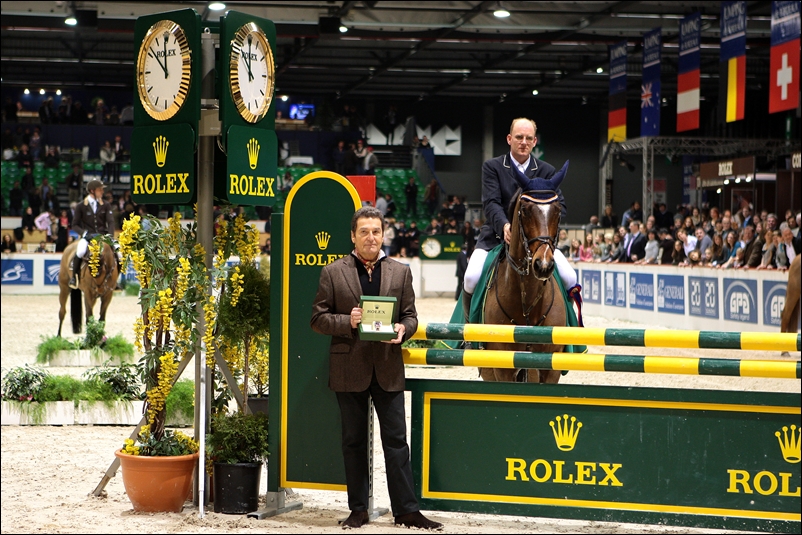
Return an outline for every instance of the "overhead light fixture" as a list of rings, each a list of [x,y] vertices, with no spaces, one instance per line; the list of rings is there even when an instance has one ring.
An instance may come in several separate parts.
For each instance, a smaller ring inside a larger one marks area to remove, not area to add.
[[[220,11],[224,10],[226,7],[225,3],[219,2],[213,2],[208,5],[208,8],[212,11]]]
[[[737,184],[741,182],[741,178],[740,177],[736,177],[735,182]]]
[[[588,97],[587,96],[583,96],[581,100],[581,105],[587,105],[588,101]]]
[[[61,90],[59,89],[56,90],[56,95],[59,96],[62,94]]]
[[[30,90],[27,88],[24,89],[24,94],[27,95],[31,94],[30,93]]]
[[[342,33],[346,33],[349,31],[347,27],[344,25],[340,25],[339,28],[339,32]]]
[[[496,18],[506,18],[510,16],[510,12],[505,9],[501,6],[500,2],[498,2],[497,7],[493,14]]]
[[[280,99],[284,102],[286,102],[287,101],[289,97],[286,95],[281,95]]]
[[[716,193],[719,194],[720,194],[722,190],[721,188],[717,188]]]
[[[64,21],[66,25],[72,26],[76,26],[77,24],[77,20],[75,16],[73,15],[69,15]]]
[[[603,67],[599,67],[596,69],[596,73],[598,74],[602,74],[604,71]]]
[[[725,179],[723,183],[725,184],[723,185],[729,185],[730,181],[729,179]]]
[[[752,175],[747,175],[745,179],[746,182],[748,183],[752,181]]]
[[[45,95],[45,88],[44,90],[43,88],[39,90],[39,94],[41,95]]]
[[[532,95],[536,95],[535,96],[539,94],[539,91],[537,89],[533,89],[535,90],[532,90]]]

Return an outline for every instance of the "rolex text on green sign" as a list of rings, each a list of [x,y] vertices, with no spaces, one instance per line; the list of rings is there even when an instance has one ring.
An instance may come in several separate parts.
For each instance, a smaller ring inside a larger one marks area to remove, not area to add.
[[[132,137],[131,184],[133,200],[141,204],[177,204],[186,205],[192,203],[195,197],[195,131],[187,124],[166,125],[150,127],[136,127]]]
[[[217,187],[218,197],[226,198],[233,204],[256,206],[273,206],[275,202],[277,166],[277,139],[274,131],[252,127],[232,126],[228,132],[227,141],[226,188],[223,196]]]
[[[454,510],[595,520],[669,524],[716,528],[799,532],[800,518],[800,407],[798,394],[629,388],[565,385],[526,385],[455,381],[406,380],[413,393],[412,462],[424,509]]]

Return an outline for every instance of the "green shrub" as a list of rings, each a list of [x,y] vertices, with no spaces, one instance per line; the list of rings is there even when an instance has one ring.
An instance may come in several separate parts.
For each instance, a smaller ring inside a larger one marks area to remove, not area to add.
[[[35,401],[46,402],[80,400],[86,399],[87,395],[87,390],[83,381],[77,378],[63,375],[55,376],[50,375],[46,379]]]
[[[110,357],[118,358],[122,361],[131,360],[134,355],[134,346],[120,334],[110,338],[105,336],[105,322],[97,321],[91,316],[86,328],[86,335],[84,339],[73,342],[57,336],[41,337],[42,341],[37,348],[37,363],[45,364],[51,361],[59,351],[68,350],[91,350],[97,354],[101,349]]]
[[[126,283],[124,290],[126,296],[131,296],[138,297],[140,290],[140,285],[134,282]]]
[[[167,397],[166,402],[166,407],[167,421],[173,421],[180,418],[190,420],[194,420],[194,405],[195,387],[193,382],[189,379],[182,379],[174,384]]]
[[[268,456],[268,416],[260,413],[245,415],[238,411],[232,414],[218,413],[212,419],[211,433],[208,438],[211,459],[217,463],[229,464],[263,462]]]
[[[133,344],[127,341],[123,336],[119,334],[107,339],[102,346],[103,351],[110,357],[116,358],[122,361],[127,361],[133,358],[134,354],[134,348]]]
[[[139,372],[136,365],[123,363],[119,366],[111,366],[105,365],[87,370],[83,375],[87,382],[96,382],[107,385],[116,398],[122,400],[137,400],[142,398],[142,390],[139,380]]]
[[[3,378],[1,389],[3,400],[20,401],[39,401],[38,397],[49,375],[45,370],[27,365],[11,369]]]
[[[40,364],[45,364],[51,361],[58,352],[66,350],[74,350],[78,349],[75,343],[58,336],[52,336],[48,337],[40,336],[42,341],[37,348],[36,362]]]

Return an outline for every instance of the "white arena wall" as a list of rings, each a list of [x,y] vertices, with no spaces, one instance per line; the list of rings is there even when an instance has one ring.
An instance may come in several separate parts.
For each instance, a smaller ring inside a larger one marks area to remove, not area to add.
[[[787,284],[787,273],[769,270],[721,270],[705,268],[684,268],[664,266],[637,266],[629,264],[580,264],[573,265],[578,270],[584,303],[583,310],[585,315],[600,316],[669,327],[675,329],[778,332]],[[16,253],[2,255],[0,290],[4,294],[58,294],[58,275],[61,253]],[[416,295],[426,297],[453,297],[457,286],[456,261],[435,261],[414,259],[399,259],[410,267],[413,275],[413,287]]]

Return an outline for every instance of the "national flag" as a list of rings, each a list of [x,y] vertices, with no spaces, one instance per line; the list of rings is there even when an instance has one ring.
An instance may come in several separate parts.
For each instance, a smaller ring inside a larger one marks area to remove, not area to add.
[[[610,84],[608,114],[608,141],[624,141],[626,137],[626,77],[627,55],[627,42],[623,41],[609,47],[610,61]]]
[[[796,1],[776,1],[772,4],[769,99],[769,113],[774,113],[799,107],[800,78],[799,74],[800,64],[800,3]]]
[[[701,16],[699,12],[686,16],[680,23],[680,36],[677,91],[677,125],[676,129],[678,133],[699,128],[700,122],[699,118],[700,100],[700,36]]]
[[[720,64],[719,107],[720,115],[728,123],[743,119],[745,106],[746,54],[746,1],[733,1],[731,2],[722,2],[721,11],[721,41]]]
[[[641,119],[640,136],[658,136],[660,132],[661,94],[661,48],[662,44],[661,33],[661,28],[656,28],[644,35],[642,73],[641,98]]]

